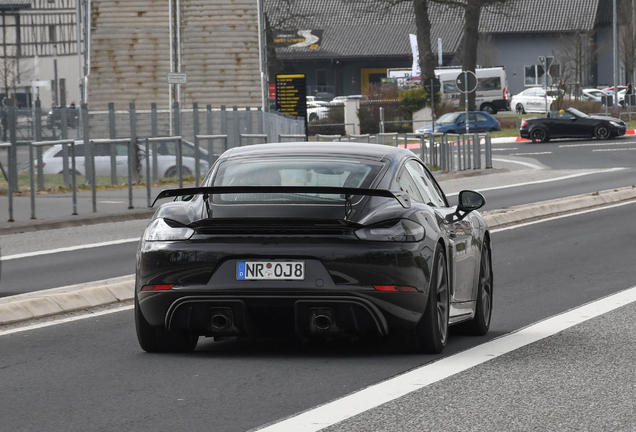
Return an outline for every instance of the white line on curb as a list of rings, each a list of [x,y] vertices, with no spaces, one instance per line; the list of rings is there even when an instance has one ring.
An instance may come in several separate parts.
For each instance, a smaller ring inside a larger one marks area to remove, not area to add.
[[[6,261],[16,259],[38,256],[57,253],[73,251],[86,249],[107,246],[115,245],[133,242],[138,242],[140,238],[130,238],[104,242],[81,245],[40,251],[25,253],[11,255],[0,257],[0,261]]]
[[[269,426],[256,430],[264,432],[284,432],[288,431],[303,432],[313,432],[330,426],[401,397],[493,359],[558,333],[562,331],[636,301],[636,287],[632,287],[621,292],[587,304],[516,331],[441,360],[428,364],[323,405]]]

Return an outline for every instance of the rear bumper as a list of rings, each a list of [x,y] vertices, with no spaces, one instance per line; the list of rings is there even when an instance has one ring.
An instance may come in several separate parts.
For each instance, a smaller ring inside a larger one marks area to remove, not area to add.
[[[411,328],[419,321],[426,306],[426,296],[420,293],[351,293],[338,293],[308,292],[286,293],[277,292],[251,294],[177,292],[138,292],[139,309],[149,324],[173,331],[181,331],[204,336],[260,336],[283,335],[314,336],[382,336],[388,334],[391,328]],[[328,326],[321,325],[319,316],[329,322]]]

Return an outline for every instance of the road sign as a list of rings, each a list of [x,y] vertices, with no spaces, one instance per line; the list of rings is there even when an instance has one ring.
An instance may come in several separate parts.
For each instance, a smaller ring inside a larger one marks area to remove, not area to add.
[[[168,73],[167,76],[167,83],[170,84],[186,84],[187,82],[187,74],[185,73]]]
[[[552,63],[553,65],[554,57],[552,56],[546,56],[545,59],[545,70],[548,75],[550,75],[550,70]]]
[[[461,92],[465,93],[469,93],[475,91],[477,84],[477,79],[473,71],[463,71],[458,75],[456,79],[456,83],[457,89]]]
[[[278,110],[283,113],[300,117],[306,117],[307,106],[306,101],[306,78],[305,74],[278,74],[276,77],[276,105]]]
[[[425,89],[428,94],[432,94],[440,92],[441,84],[439,80],[440,79],[435,78],[433,79],[427,80],[424,84]]]

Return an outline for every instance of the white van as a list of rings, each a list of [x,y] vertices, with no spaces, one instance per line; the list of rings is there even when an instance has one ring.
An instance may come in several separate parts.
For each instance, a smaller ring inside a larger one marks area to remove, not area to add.
[[[475,74],[477,78],[476,101],[476,106],[478,110],[486,112],[490,114],[495,114],[499,111],[506,111],[510,109],[510,94],[508,88],[507,76],[504,67],[495,67],[491,68],[482,68],[476,69]],[[444,101],[450,102],[456,106],[460,105],[460,98],[464,98],[465,94],[459,91],[456,87],[456,80],[458,76],[462,71],[461,67],[451,69],[436,69],[435,74],[441,83],[441,91]]]

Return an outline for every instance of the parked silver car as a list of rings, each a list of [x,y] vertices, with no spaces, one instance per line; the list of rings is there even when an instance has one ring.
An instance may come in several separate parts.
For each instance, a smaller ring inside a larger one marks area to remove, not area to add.
[[[126,176],[128,172],[128,144],[112,144],[94,143],[95,175],[100,176],[111,175],[111,153],[110,146],[114,146],[116,155],[116,169],[118,174]],[[176,143],[165,142],[167,143],[158,143],[157,158],[157,170],[160,177],[173,177],[177,175]],[[56,144],[47,150],[43,155],[43,173],[48,174],[58,174],[63,173],[63,149],[61,144]],[[184,177],[192,176],[195,170],[194,148],[184,143],[182,147],[182,173]],[[85,149],[83,143],[78,141],[75,145],[76,167],[76,174],[85,175]],[[201,148],[200,173],[208,172],[207,152]],[[142,176],[146,172],[145,149],[140,147],[141,169]],[[151,152],[150,159],[154,158]],[[69,160],[69,168],[71,165]]]

